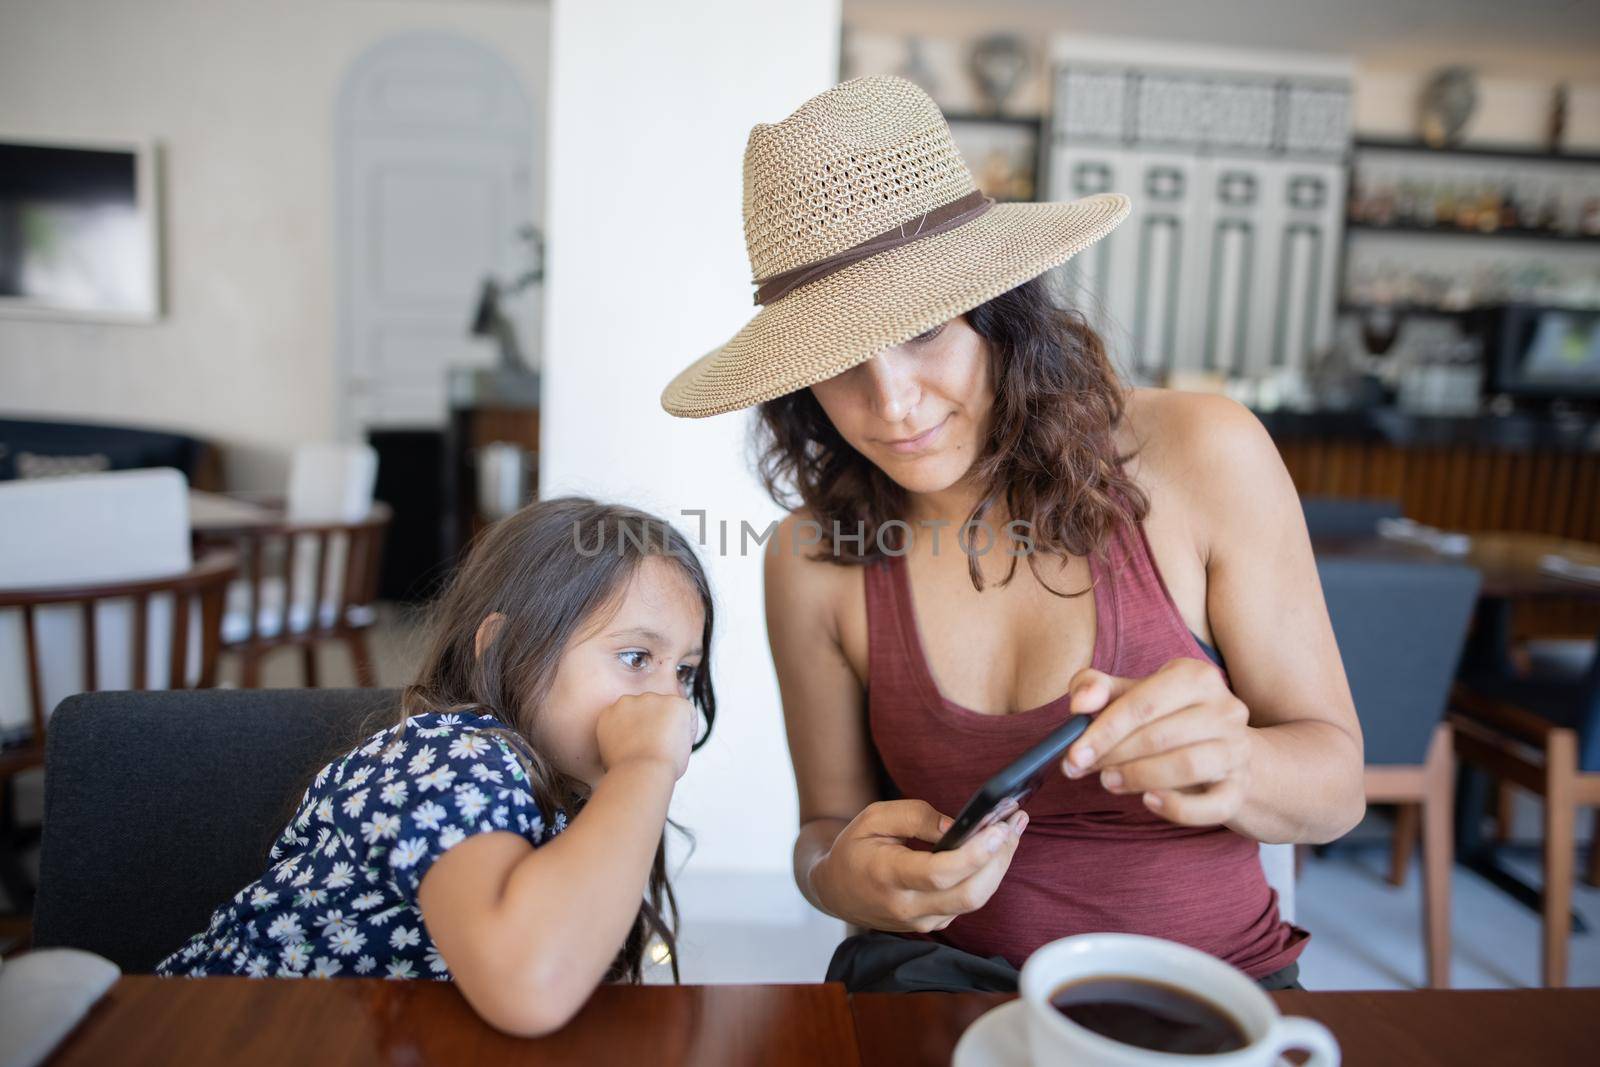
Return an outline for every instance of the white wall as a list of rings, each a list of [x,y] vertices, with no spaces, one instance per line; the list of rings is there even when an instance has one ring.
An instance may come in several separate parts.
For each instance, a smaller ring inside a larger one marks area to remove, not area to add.
[[[222,443],[232,488],[283,490],[292,444],[335,435],[334,110],[337,88],[351,60],[390,33],[424,27],[455,31],[498,50],[520,74],[535,111],[536,139],[543,131],[549,9],[542,0],[95,0],[0,0],[0,130],[18,135],[154,137],[164,149],[166,316],[155,325],[110,325],[0,318],[0,413],[110,421],[174,428]]]
[[[740,557],[736,537],[741,518],[759,527],[779,514],[761,492],[746,461],[746,415],[691,421],[670,418],[659,406],[660,389],[683,365],[729,338],[754,313],[741,218],[741,157],[752,124],[777,121],[837,79],[838,0],[788,0],[781,4],[718,0],[554,0],[548,153],[549,280],[546,293],[541,493],[577,492],[634,503],[676,520],[681,509],[706,509],[713,532],[705,551],[719,609],[714,671],[721,709],[713,740],[696,756],[674,802],[674,815],[699,837],[691,869],[785,871],[797,825],[793,783],[763,621],[759,549]],[[726,518],[735,534],[728,556],[719,555],[715,523]],[[693,520],[680,523],[694,537]]]

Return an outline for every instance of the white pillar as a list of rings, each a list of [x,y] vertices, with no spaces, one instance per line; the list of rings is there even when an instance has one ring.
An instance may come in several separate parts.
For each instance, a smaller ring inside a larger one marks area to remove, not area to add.
[[[713,741],[696,755],[674,801],[674,816],[697,834],[692,869],[786,872],[797,822],[793,784],[763,620],[760,550],[738,551],[741,519],[760,529],[780,514],[760,490],[747,461],[747,414],[692,421],[671,418],[659,406],[660,389],[681,367],[727,339],[755,312],[742,232],[740,167],[749,130],[756,122],[775,122],[838,79],[839,0],[692,0],[554,0],[548,148],[548,273],[542,367],[541,496],[580,493],[650,508],[697,537],[698,521],[679,515],[685,509],[705,510],[709,535],[703,549],[719,607],[713,669],[720,707]],[[719,522],[729,527],[728,553],[720,552]]]

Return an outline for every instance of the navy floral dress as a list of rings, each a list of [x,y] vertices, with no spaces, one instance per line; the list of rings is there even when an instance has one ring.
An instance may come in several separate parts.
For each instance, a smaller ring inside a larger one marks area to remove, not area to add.
[[[312,977],[355,976],[450,979],[449,971],[426,931],[415,897],[424,875],[449,848],[475,834],[512,830],[538,847],[566,827],[566,814],[558,811],[547,824],[529,790],[525,772],[506,739],[489,731],[508,729],[499,719],[485,716],[431,713],[414,716],[371,737],[360,747],[321,769],[271,852],[269,870],[215,912],[208,927],[156,966],[157,974],[192,976]]]

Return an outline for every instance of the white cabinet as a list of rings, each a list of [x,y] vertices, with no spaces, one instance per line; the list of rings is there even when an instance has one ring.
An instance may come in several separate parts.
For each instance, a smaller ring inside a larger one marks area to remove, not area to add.
[[[1124,192],[1133,200],[1133,213],[1115,232],[1062,268],[1071,299],[1101,332],[1118,364],[1137,378],[1156,381],[1170,371],[1206,369],[1241,375],[1304,365],[1309,355],[1331,343],[1349,135],[1348,82],[1225,72],[1166,71],[1123,64],[1061,63],[1055,73],[1056,96],[1048,164],[1048,199],[1066,200],[1104,191]]]

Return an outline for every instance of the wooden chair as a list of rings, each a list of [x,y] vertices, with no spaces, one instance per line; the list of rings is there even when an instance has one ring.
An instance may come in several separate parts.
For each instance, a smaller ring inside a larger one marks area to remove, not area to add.
[[[1451,872],[1453,864],[1454,765],[1450,728],[1445,720],[1450,690],[1481,583],[1477,571],[1460,565],[1324,555],[1317,560],[1324,595],[1364,735],[1366,797],[1370,803],[1397,804],[1398,819],[1392,846],[1390,880],[1402,884],[1408,859],[1420,829],[1423,850],[1422,923],[1428,985],[1438,988],[1449,986]]]
[[[259,688],[261,661],[275,649],[294,647],[300,649],[306,686],[318,687],[317,645],[331,640],[346,645],[352,658],[359,686],[374,687],[377,680],[366,632],[373,625],[383,541],[393,514],[387,505],[377,501],[362,520],[351,522],[286,522],[232,532],[224,539],[239,552],[243,576],[229,592],[229,607],[223,622],[224,648],[240,656],[242,686]]]
[[[1462,760],[1487,771],[1501,784],[1516,785],[1542,798],[1544,805],[1544,857],[1542,975],[1545,986],[1558,987],[1566,985],[1573,880],[1576,866],[1575,820],[1579,807],[1600,807],[1600,657],[1599,653],[1585,675],[1577,679],[1532,677],[1468,678],[1455,687],[1452,698],[1457,754]],[[1586,881],[1600,887],[1600,837],[1598,833],[1590,851]]]
[[[181,574],[166,577],[71,587],[0,590],[0,616],[14,610],[20,613],[31,731],[25,739],[0,750],[0,780],[3,784],[4,810],[0,814],[0,879],[17,912],[31,911],[33,890],[21,866],[20,853],[37,839],[38,827],[24,828],[16,820],[15,783],[18,775],[44,765],[48,719],[52,704],[47,694],[46,673],[56,674],[49,688],[59,691],[60,673],[46,670],[50,635],[42,632],[53,619],[69,616],[79,633],[82,674],[74,693],[99,690],[108,649],[101,636],[109,629],[118,629],[118,608],[132,626],[127,648],[127,674],[113,683],[116,689],[205,688],[215,684],[223,602],[228,584],[237,571],[237,557],[225,552],[209,555]]]
[[[191,548],[187,481],[179,470],[158,468],[0,482],[0,652],[0,732],[9,743],[0,749],[0,787],[0,870],[15,907],[26,908],[32,889],[22,874],[20,851],[32,836],[20,827],[18,798],[43,790],[40,762],[49,714],[62,699],[86,689],[166,688],[209,684],[213,676],[223,592],[233,562],[208,558],[197,566]]]

